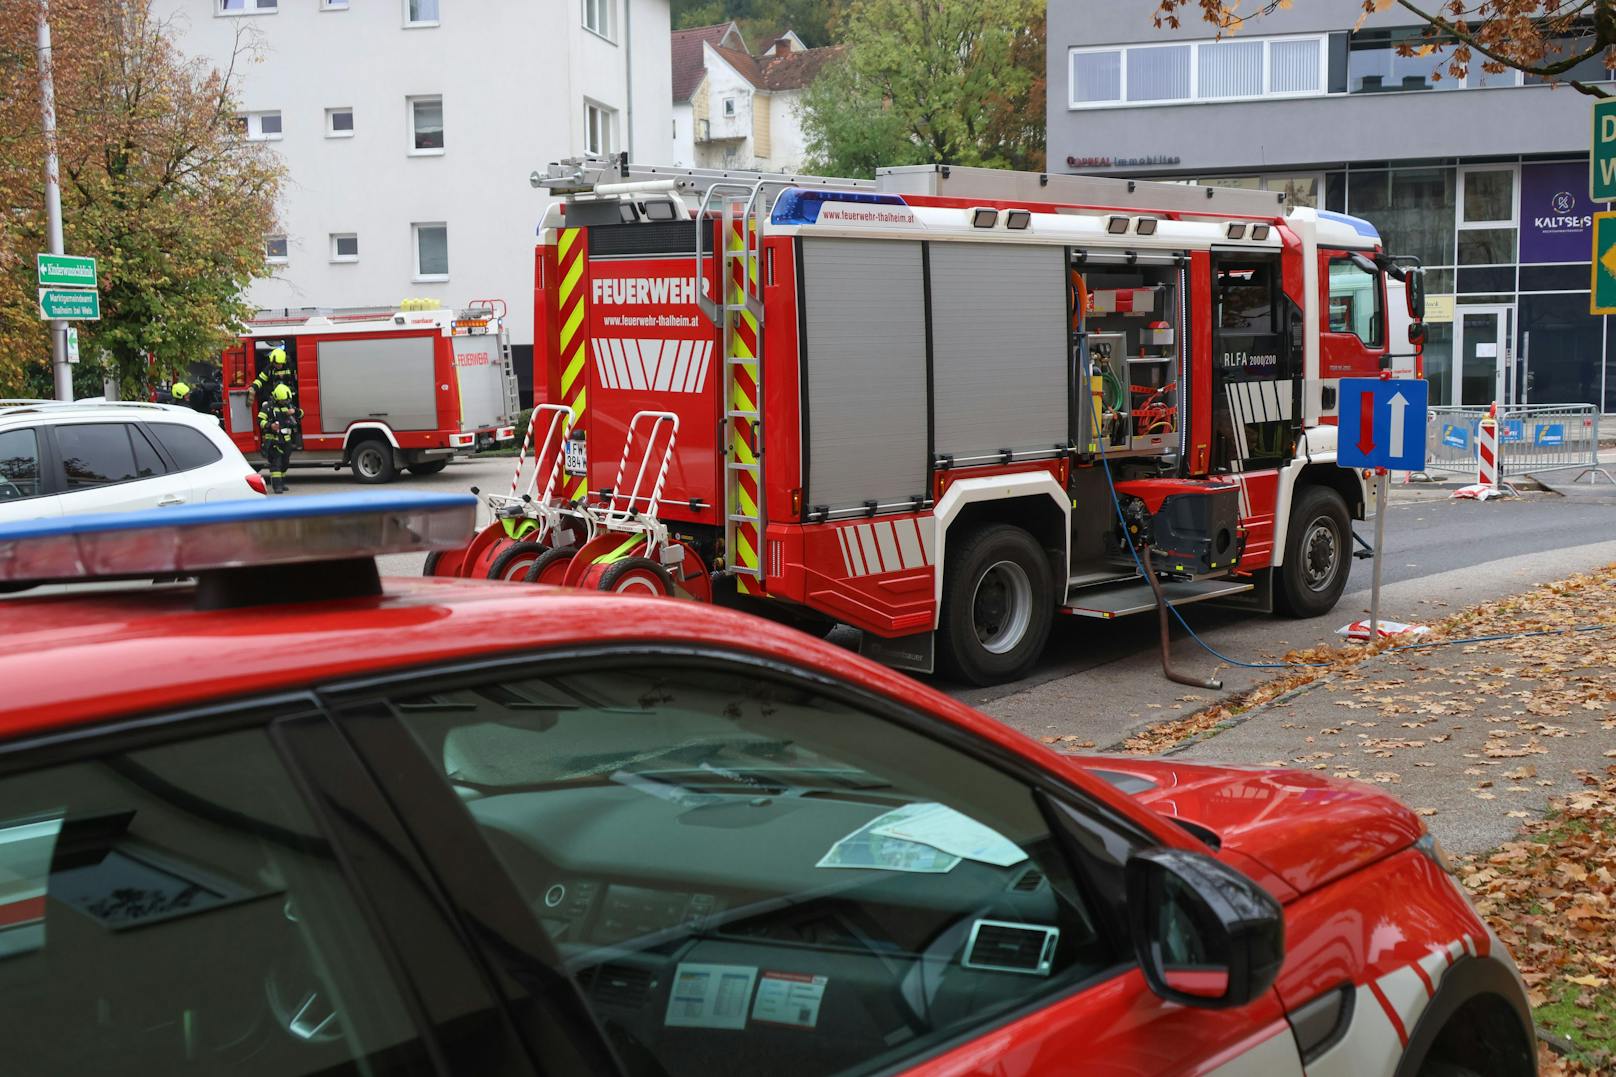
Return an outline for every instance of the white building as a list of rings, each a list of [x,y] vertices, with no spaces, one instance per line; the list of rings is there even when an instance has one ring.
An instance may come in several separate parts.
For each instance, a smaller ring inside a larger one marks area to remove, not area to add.
[[[672,64],[674,163],[682,166],[794,172],[801,169],[806,148],[801,119],[801,96],[827,63],[840,54],[841,46],[808,49],[797,35],[789,31],[757,56],[752,55],[734,22],[672,33]]]
[[[246,137],[272,140],[288,166],[276,237],[265,237],[275,274],[254,284],[249,299],[264,307],[385,305],[419,295],[453,305],[477,298],[505,298],[524,383],[531,362],[534,231],[548,198],[529,184],[530,173],[561,157],[626,150],[645,161],[670,159],[669,0],[587,0],[539,5],[526,0],[155,0],[181,51],[222,67],[229,62],[240,34],[256,55],[237,69]]]

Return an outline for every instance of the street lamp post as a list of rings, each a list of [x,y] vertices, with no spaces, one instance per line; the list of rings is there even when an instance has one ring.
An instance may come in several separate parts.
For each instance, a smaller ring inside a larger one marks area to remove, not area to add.
[[[50,253],[60,255],[65,254],[59,181],[51,40],[48,0],[38,0],[37,58],[40,80],[43,131],[45,147],[46,197]],[[73,399],[72,375],[67,357],[65,320],[53,320],[50,324],[52,347],[55,393],[57,400],[69,401]]]

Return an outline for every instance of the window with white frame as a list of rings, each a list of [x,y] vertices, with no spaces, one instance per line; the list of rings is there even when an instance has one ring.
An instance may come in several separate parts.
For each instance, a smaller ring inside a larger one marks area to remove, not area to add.
[[[1139,104],[1163,104],[1250,99],[1272,96],[1323,95],[1326,91],[1328,53],[1325,34],[1300,37],[1256,39],[1231,39],[1193,43],[1074,48],[1069,52],[1069,106],[1074,109]]]
[[[279,140],[283,136],[282,117],[279,110],[249,112],[237,116],[237,132],[249,140]]]
[[[734,98],[725,98],[723,102],[723,109],[725,117],[733,117],[736,113],[736,102]]]
[[[612,153],[615,145],[614,131],[616,114],[615,110],[587,101],[584,108],[585,114],[585,152],[592,155],[606,155]]]
[[[265,257],[266,263],[274,265],[285,264],[289,262],[289,247],[287,235],[270,235],[265,237]]]
[[[359,251],[357,235],[353,233],[332,233],[330,237],[330,261],[335,263],[340,262],[358,262]]]
[[[414,155],[442,155],[445,146],[443,100],[441,96],[407,98],[410,128],[410,153]]]
[[[610,38],[613,30],[612,0],[582,0],[583,10],[583,24],[585,28],[600,36]]]
[[[354,133],[354,124],[353,109],[349,107],[338,107],[326,109],[326,138],[352,138]]]
[[[218,15],[242,15],[275,13],[278,9],[278,0],[215,0],[215,10]]]
[[[404,8],[404,26],[409,27],[432,27],[440,24],[439,0],[403,0]]]
[[[443,222],[427,222],[411,224],[415,262],[413,279],[417,282],[435,282],[448,280],[447,225]]]

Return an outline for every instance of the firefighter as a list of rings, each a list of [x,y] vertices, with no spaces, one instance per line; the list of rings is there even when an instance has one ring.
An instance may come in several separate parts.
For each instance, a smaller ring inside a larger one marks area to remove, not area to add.
[[[168,395],[171,403],[179,405],[194,406],[188,399],[192,391],[186,382],[176,380],[170,387]]]
[[[276,346],[269,351],[266,365],[257,375],[252,384],[255,395],[259,393],[272,383],[279,385],[285,384],[290,374],[284,347]]]
[[[296,440],[298,427],[304,412],[295,406],[291,389],[286,384],[276,384],[261,406],[258,415],[262,448],[269,466],[273,492],[278,495],[286,492],[285,476]]]

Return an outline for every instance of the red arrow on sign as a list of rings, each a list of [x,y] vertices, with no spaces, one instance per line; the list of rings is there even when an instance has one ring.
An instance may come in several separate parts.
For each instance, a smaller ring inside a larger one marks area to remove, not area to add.
[[[1367,454],[1371,452],[1375,446],[1373,435],[1373,401],[1374,395],[1372,391],[1367,391],[1360,394],[1360,429],[1357,446],[1360,452]]]

